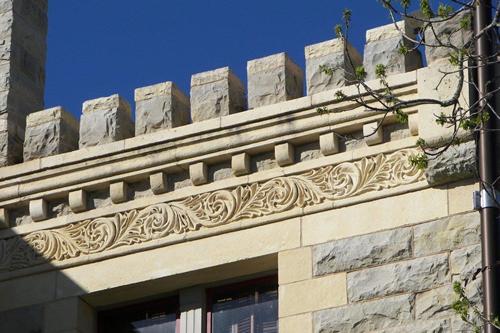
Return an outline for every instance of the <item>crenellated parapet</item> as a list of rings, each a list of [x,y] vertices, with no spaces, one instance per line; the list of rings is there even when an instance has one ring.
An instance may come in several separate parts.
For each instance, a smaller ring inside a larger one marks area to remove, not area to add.
[[[305,212],[316,212],[430,187],[424,174],[409,163],[408,158],[419,151],[416,147],[417,135],[433,135],[434,120],[415,106],[404,111],[410,116],[407,124],[400,124],[394,115],[370,112],[354,101],[337,99],[334,94],[341,90],[347,97],[365,93],[369,105],[378,103],[363,90],[352,84],[356,66],[363,65],[370,74],[378,63],[386,64],[388,75],[387,82],[398,97],[409,99],[434,93],[444,96],[450,93],[450,85],[437,90],[426,82],[438,74],[437,67],[421,68],[421,56],[417,51],[403,56],[397,48],[403,40],[394,24],[369,30],[363,56],[337,38],[305,47],[306,73],[284,52],[247,62],[247,86],[227,67],[192,75],[189,97],[170,81],[135,89],[135,110],[118,94],[84,102],[80,122],[60,106],[30,114],[27,119],[23,163],[0,168],[0,244],[9,244],[19,255],[17,262],[0,260],[0,272],[39,265],[38,258],[23,258],[14,240],[19,238],[28,243],[38,242],[47,248],[40,251],[45,259],[64,266],[90,259],[85,255],[114,256],[118,250],[133,251],[128,246],[151,247],[219,232],[224,228],[245,228],[246,223],[264,224],[277,219],[299,216]],[[105,237],[114,241],[91,244],[81,238],[101,228],[111,232]],[[378,79],[366,82],[370,89],[381,90],[385,87]],[[414,28],[407,22],[400,22],[397,26],[407,32]],[[55,253],[50,252],[53,240],[64,245]],[[320,70],[322,65],[332,68],[332,75],[327,75]],[[440,62],[437,55],[432,63]],[[320,107],[328,112],[318,113]]]

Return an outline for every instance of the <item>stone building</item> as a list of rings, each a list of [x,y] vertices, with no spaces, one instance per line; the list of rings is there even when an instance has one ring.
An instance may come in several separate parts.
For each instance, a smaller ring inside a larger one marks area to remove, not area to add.
[[[248,61],[248,84],[242,83],[228,67],[193,75],[188,97],[170,81],[135,90],[135,125],[132,121],[130,105],[118,94],[85,102],[80,120],[60,107],[42,110],[47,22],[47,0],[0,0],[2,42],[0,125],[0,259],[0,333],[205,332],[260,333],[290,333],[365,332],[461,332],[466,329],[450,308],[453,298],[451,281],[469,277],[480,265],[479,215],[472,210],[471,193],[477,186],[472,177],[474,144],[470,142],[452,148],[424,172],[409,164],[409,157],[417,153],[416,141],[419,136],[431,142],[451,134],[434,122],[434,109],[426,105],[408,109],[409,123],[399,124],[394,115],[368,112],[356,102],[335,99],[336,90],[348,96],[359,93],[348,81],[353,68],[340,41],[336,39],[305,47],[306,73],[284,53]],[[453,76],[436,90],[444,55],[427,50],[427,67],[422,68],[420,54],[400,55],[396,47],[402,40],[393,25],[369,29],[363,57],[348,47],[354,65],[363,64],[369,73],[379,61],[388,64],[388,83],[401,98],[432,97],[444,98],[452,93]],[[319,65],[338,66],[332,77],[321,73]],[[382,88],[378,79],[367,82],[372,89]],[[469,285],[477,293],[480,280]],[[401,29],[409,29],[407,22],[400,22]],[[319,106],[331,112],[317,113]],[[365,135],[363,141],[350,138]]]

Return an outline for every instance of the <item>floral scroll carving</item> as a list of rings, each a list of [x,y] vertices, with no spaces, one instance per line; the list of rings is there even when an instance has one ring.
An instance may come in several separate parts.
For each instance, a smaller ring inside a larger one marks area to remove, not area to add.
[[[293,209],[316,205],[326,201],[332,201],[360,195],[366,193],[413,183],[424,179],[423,172],[409,164],[409,156],[416,154],[414,149],[407,149],[390,154],[383,154],[353,162],[347,162],[315,169],[296,175],[275,178],[265,182],[236,187],[230,190],[221,190],[192,196],[180,201],[156,204],[139,210],[132,210],[105,217],[82,221],[55,229],[42,230],[0,241],[0,271],[10,271],[32,266],[46,262],[62,261],[82,256],[147,242],[166,237],[172,234],[181,234],[204,228],[211,228],[241,220],[265,216]]]

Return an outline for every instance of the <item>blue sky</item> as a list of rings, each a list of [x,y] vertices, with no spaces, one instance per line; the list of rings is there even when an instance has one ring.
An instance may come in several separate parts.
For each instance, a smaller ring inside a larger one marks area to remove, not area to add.
[[[362,53],[366,29],[389,23],[388,15],[376,0],[302,0],[255,0],[251,1],[221,0],[51,0],[49,7],[49,25],[46,94],[45,107],[62,105],[79,117],[83,101],[116,93],[122,94],[133,106],[133,92],[135,88],[165,81],[173,81],[188,95],[191,74],[226,66],[230,66],[241,79],[246,83],[246,61],[285,51],[304,69],[304,46],[333,38],[333,26],[340,21],[343,8],[350,8],[353,12],[352,43]]]

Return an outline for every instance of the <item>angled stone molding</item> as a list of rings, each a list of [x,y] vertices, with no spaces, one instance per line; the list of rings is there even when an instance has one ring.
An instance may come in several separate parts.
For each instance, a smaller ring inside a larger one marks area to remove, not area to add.
[[[424,172],[409,164],[409,157],[417,153],[417,149],[404,149],[390,154],[382,154],[352,162],[347,162],[313,169],[296,175],[279,177],[260,183],[255,183],[230,189],[210,192],[189,197],[183,200],[152,205],[139,210],[135,209],[111,216],[82,221],[59,228],[33,232],[22,237],[18,236],[0,241],[0,272],[6,272],[50,262],[58,262],[83,256],[143,243],[166,237],[172,234],[181,234],[204,228],[211,228],[247,219],[271,215],[293,209],[317,205],[327,201],[333,201],[418,182],[425,179]]]

